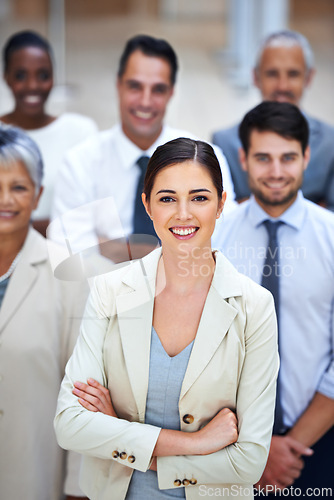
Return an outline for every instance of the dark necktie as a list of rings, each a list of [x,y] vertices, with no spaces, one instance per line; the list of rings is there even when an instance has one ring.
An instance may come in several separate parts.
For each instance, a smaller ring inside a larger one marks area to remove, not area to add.
[[[153,224],[151,220],[147,214],[141,198],[144,183],[144,179],[149,158],[148,156],[143,156],[138,159],[137,164],[140,169],[140,175],[138,181],[134,206],[133,231],[134,234],[143,234],[156,235],[154,229]]]
[[[269,236],[266,257],[263,269],[261,285],[269,290],[272,294],[274,299],[278,326],[278,342],[279,340],[279,318],[280,314],[279,303],[279,278],[280,274],[279,259],[279,248],[277,238],[278,227],[284,223],[280,221],[274,222],[267,220],[262,223],[265,226]],[[280,386],[280,379],[278,376],[277,385],[275,413],[275,417],[274,421],[273,434],[282,434],[285,430],[283,422],[283,415],[281,403]]]

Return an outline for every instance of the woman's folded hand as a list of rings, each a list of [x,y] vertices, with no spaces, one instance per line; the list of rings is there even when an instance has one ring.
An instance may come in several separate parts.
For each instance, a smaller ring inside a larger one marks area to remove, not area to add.
[[[237,418],[234,412],[227,408],[223,408],[209,423],[194,434],[195,436],[197,450],[197,454],[206,455],[220,450],[236,442],[238,438]]]
[[[112,416],[117,418],[117,415],[113,407],[109,390],[93,379],[89,378],[87,381],[87,384],[80,382],[74,382],[74,388],[72,393],[79,398],[79,403],[85,408],[90,411],[103,413],[107,415]]]

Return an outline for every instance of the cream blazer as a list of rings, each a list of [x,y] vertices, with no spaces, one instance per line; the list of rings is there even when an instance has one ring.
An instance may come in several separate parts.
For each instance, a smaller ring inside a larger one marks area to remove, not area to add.
[[[50,264],[46,240],[34,230],[30,229],[23,247],[21,258],[9,282],[0,311],[0,496],[1,500],[23,499],[28,500],[59,500],[63,498],[65,474],[66,453],[58,446],[53,429],[53,422],[61,380],[64,376],[65,366],[74,346],[78,335],[83,304],[76,301],[77,297],[73,292],[73,286],[77,292],[84,287],[69,283],[65,283],[55,279]],[[78,482],[79,459],[76,471],[75,458],[70,466],[71,472],[68,476],[68,492],[77,495],[82,495]]]
[[[87,305],[79,339],[73,354],[67,366],[58,401],[55,425],[58,441],[61,446],[85,454],[81,474],[81,489],[93,500],[121,500],[125,498],[133,469],[147,471],[160,428],[145,424],[145,410],[148,385],[151,332],[157,266],[160,255],[159,249],[127,267],[97,278]],[[159,457],[157,462],[159,489],[174,488],[183,481],[187,499],[195,500],[207,495],[222,496],[223,492],[237,498],[253,498],[252,486],[260,477],[266,464],[272,432],[278,359],[276,321],[272,296],[269,292],[238,272],[221,253],[217,252],[215,273],[205,304],[182,386],[179,403],[181,431],[193,432],[206,425],[224,406],[236,411],[239,425],[238,442],[208,456],[183,456]],[[86,381],[91,376],[109,388],[118,419],[85,410],[71,393],[75,380]]]

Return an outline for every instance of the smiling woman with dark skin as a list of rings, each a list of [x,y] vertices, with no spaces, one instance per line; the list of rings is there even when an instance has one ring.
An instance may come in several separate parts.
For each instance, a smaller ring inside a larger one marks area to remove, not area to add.
[[[4,79],[10,90],[14,99],[14,109],[0,117],[0,121],[6,124],[16,126],[26,131],[38,145],[42,153],[45,167],[44,190],[38,209],[34,214],[34,227],[44,235],[49,222],[53,195],[53,187],[57,171],[60,166],[64,152],[85,139],[96,131],[96,125],[91,119],[74,113],[64,113],[58,117],[48,113],[46,106],[48,98],[54,84],[53,71],[53,58],[52,49],[48,41],[37,33],[30,31],[22,31],[9,38],[3,49],[3,57]]]
[[[7,44],[4,50],[4,78],[8,86],[11,90],[15,101],[13,110],[0,118],[4,123],[14,125],[26,130],[37,129],[45,126],[53,122],[57,117],[48,114],[45,109],[45,105],[53,85],[53,74],[52,55],[51,48],[47,41],[36,35],[25,33],[27,34],[16,35],[16,39],[10,39]]]

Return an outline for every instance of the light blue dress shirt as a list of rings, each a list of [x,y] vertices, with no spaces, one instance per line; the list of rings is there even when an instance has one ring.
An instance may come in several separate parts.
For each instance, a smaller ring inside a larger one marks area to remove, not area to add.
[[[253,196],[220,221],[216,228],[213,238],[213,247],[220,249],[238,270],[260,284],[269,236],[262,222],[267,219],[284,221],[278,230],[279,251],[280,303],[280,345],[281,367],[280,375],[281,385],[281,399],[285,426],[291,427],[308,406],[316,390],[330,398],[334,398],[334,363],[333,359],[334,337],[334,214],[310,202],[299,192],[296,200],[278,219],[272,219],[258,204]]]

